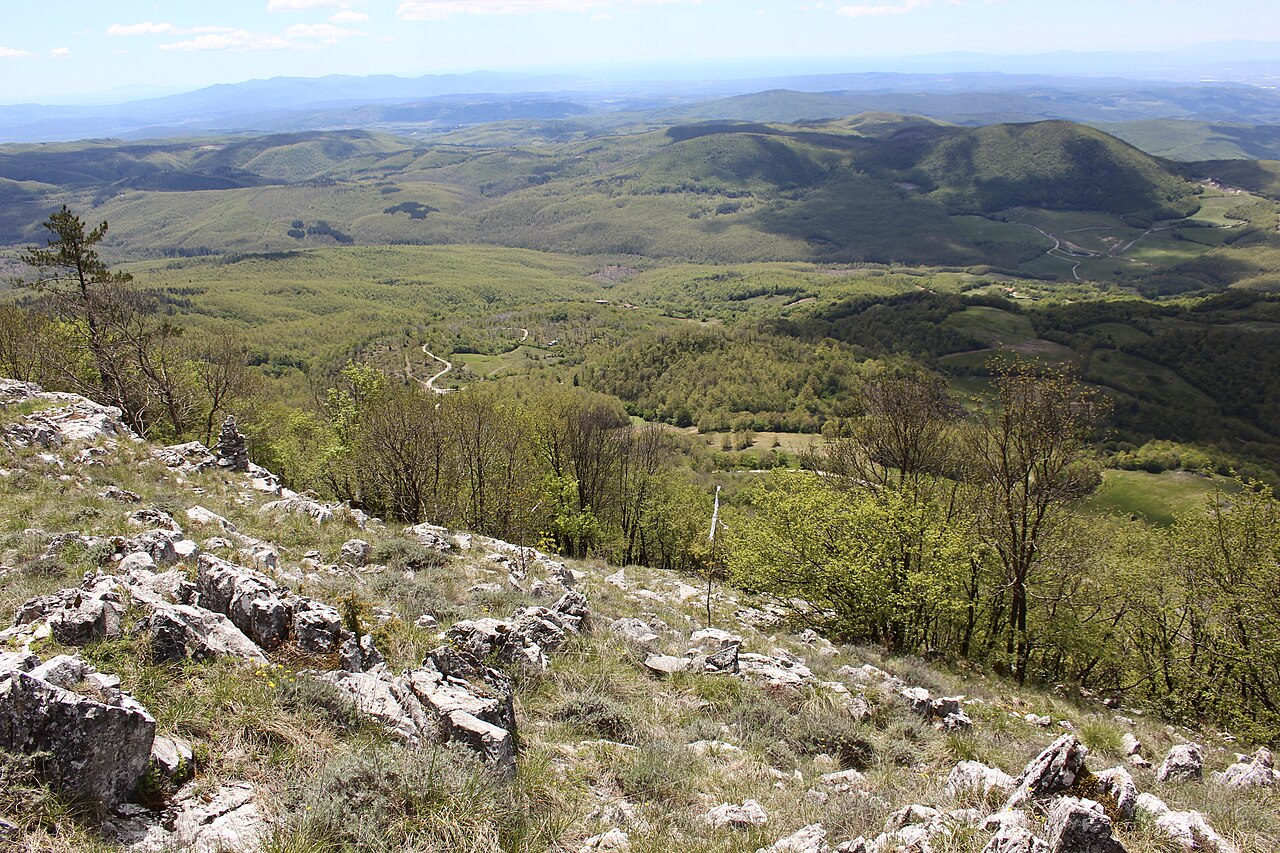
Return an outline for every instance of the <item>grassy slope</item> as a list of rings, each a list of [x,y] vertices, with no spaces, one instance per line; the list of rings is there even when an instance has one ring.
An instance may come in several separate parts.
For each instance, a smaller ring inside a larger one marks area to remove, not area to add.
[[[81,650],[102,669],[115,672],[156,717],[160,732],[190,739],[196,747],[198,785],[243,778],[256,784],[279,829],[267,850],[315,850],[342,840],[371,848],[416,831],[420,843],[460,851],[577,849],[584,839],[620,822],[627,827],[634,851],[752,851],[809,823],[822,821],[834,840],[878,832],[890,812],[910,802],[965,807],[975,801],[943,793],[943,779],[956,760],[977,759],[1015,773],[1059,733],[1026,722],[1028,712],[1071,722],[1090,750],[1089,766],[1095,770],[1123,763],[1121,736],[1132,730],[1155,760],[1184,735],[1208,744],[1206,772],[1226,766],[1238,746],[1213,734],[1166,729],[1157,719],[1139,716],[1133,726],[1116,720],[1114,710],[966,670],[951,671],[910,658],[886,658],[875,648],[814,645],[780,626],[753,627],[730,615],[751,602],[734,591],[713,586],[714,624],[741,634],[749,651],[794,653],[816,672],[817,681],[840,682],[839,667],[870,662],[941,695],[965,694],[973,732],[949,736],[933,730],[882,690],[866,689],[873,716],[857,723],[828,685],[780,692],[709,674],[656,679],[641,666],[645,651],[611,635],[606,626],[619,616],[658,619],[666,626],[654,647],[680,656],[705,617],[697,579],[628,567],[625,590],[603,580],[617,567],[576,562],[595,613],[596,632],[553,655],[546,674],[519,678],[516,705],[521,734],[520,768],[514,784],[504,787],[463,757],[431,748],[407,750],[355,716],[301,671],[318,663],[282,650],[264,671],[228,662],[156,666],[130,641],[94,643]],[[20,452],[5,463],[10,475],[0,478],[0,558],[17,568],[0,577],[0,611],[8,615],[27,597],[76,584],[93,557],[70,550],[56,560],[37,560],[45,540],[23,529],[125,534],[128,508],[95,496],[108,483],[138,491],[144,503],[178,514],[196,503],[226,515],[243,531],[278,545],[285,579],[312,548],[331,559],[346,538],[362,534],[381,550],[400,537],[393,528],[366,532],[338,523],[318,527],[298,518],[275,521],[254,511],[264,496],[245,502],[243,487],[219,470],[178,480],[132,445],[106,457],[104,466],[71,481],[50,477],[34,452]],[[492,569],[473,552],[409,576],[395,564],[379,573],[314,575],[301,583],[306,594],[333,602],[346,595],[393,614],[374,631],[392,669],[416,665],[438,641],[434,631],[413,624],[419,613],[434,613],[445,626],[458,619],[505,613],[527,601],[518,592],[468,594],[473,582],[493,579]],[[1136,782],[1176,807],[1204,810],[1215,827],[1247,850],[1267,850],[1280,840],[1276,793],[1231,792],[1214,785],[1154,783],[1151,770],[1136,770]],[[19,844],[42,850],[114,850],[94,837],[91,822],[30,793],[0,800],[0,816],[26,827]],[[767,826],[744,831],[714,830],[699,817],[712,805],[757,799],[770,815]],[[1122,827],[1120,836],[1130,853],[1161,853],[1167,849],[1149,825]],[[846,794],[823,789],[819,775],[856,766],[868,777]],[[986,835],[961,833],[944,850],[980,850]],[[740,750],[700,755],[688,744],[716,739]],[[370,812],[358,797],[373,790],[388,792]],[[406,790],[393,781],[400,771],[420,781]],[[211,533],[187,524],[199,539]]]

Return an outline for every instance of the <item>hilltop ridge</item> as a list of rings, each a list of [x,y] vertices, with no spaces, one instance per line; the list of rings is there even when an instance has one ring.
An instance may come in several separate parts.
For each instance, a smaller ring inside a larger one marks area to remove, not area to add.
[[[498,849],[860,851],[923,850],[1165,850],[1169,844],[1221,851],[1259,850],[1274,842],[1280,781],[1265,750],[1236,758],[1229,734],[1168,728],[1114,698],[1022,690],[970,668],[952,671],[795,631],[769,605],[728,588],[657,570],[564,560],[533,548],[422,524],[398,530],[351,509],[287,491],[272,474],[250,463],[231,423],[212,451],[194,442],[165,448],[138,439],[109,406],[3,379],[0,383],[0,525],[0,604],[19,624],[0,634],[0,735],[8,792],[0,795],[0,831],[22,850],[153,850],[176,842],[197,850]],[[98,810],[70,811],[62,803],[85,796]],[[58,770],[87,762],[100,770],[87,776]]]

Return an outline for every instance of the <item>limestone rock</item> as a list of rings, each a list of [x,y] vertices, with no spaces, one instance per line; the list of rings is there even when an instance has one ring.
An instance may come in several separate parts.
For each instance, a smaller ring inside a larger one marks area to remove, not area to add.
[[[827,831],[819,822],[802,827],[791,835],[779,840],[767,848],[759,848],[755,853],[830,853],[831,847],[826,843]]]
[[[1133,821],[1135,814],[1138,791],[1131,774],[1121,766],[1097,773],[1094,777],[1096,794],[1114,801],[1117,815],[1122,821]]]
[[[976,761],[960,761],[949,774],[945,786],[945,791],[951,796],[956,797],[968,792],[973,792],[985,798],[995,793],[1006,796],[1011,793],[1017,781],[1011,776],[996,768],[991,767]]]
[[[612,853],[629,853],[631,847],[628,834],[620,829],[614,828],[602,834],[587,839],[578,849],[578,853],[594,853],[608,851]]]
[[[372,547],[369,542],[361,539],[350,539],[342,545],[340,552],[340,562],[358,568],[367,564],[372,553]]]
[[[121,620],[125,605],[115,578],[99,573],[88,575],[80,587],[29,600],[20,607],[14,625],[22,625],[43,619],[57,641],[65,645],[80,646],[95,640],[118,638],[121,634]]]
[[[449,531],[445,528],[435,525],[424,523],[404,528],[403,534],[414,539],[420,544],[443,553],[448,553],[452,548],[449,538]]]
[[[109,806],[122,801],[133,792],[146,770],[155,731],[155,721],[138,702],[117,690],[97,690],[99,700],[67,689],[69,678],[79,680],[93,672],[86,662],[66,657],[26,672],[15,669],[0,672],[0,747],[19,754],[45,753],[39,765],[41,774],[52,787],[74,798],[83,798]]]
[[[651,654],[646,657],[644,665],[649,671],[661,676],[667,676],[687,670],[690,664],[690,659],[665,655]]]
[[[1088,750],[1072,733],[1061,737],[1030,762],[1016,781],[1015,788],[1005,806],[1006,810],[1020,807],[1029,801],[1043,799],[1070,790],[1083,769]]]
[[[1203,770],[1203,751],[1201,746],[1197,744],[1180,744],[1172,747],[1156,773],[1156,780],[1160,782],[1198,781],[1202,778]]]
[[[200,606],[226,614],[233,624],[264,649],[269,651],[280,646],[288,634],[292,619],[292,612],[279,587],[264,575],[206,554],[200,556],[197,583]]]
[[[300,598],[297,603],[292,616],[292,627],[294,639],[298,647],[305,651],[316,654],[330,654],[338,649],[351,634],[343,627],[343,619],[337,610],[330,606],[310,599]]]
[[[366,634],[358,638],[349,635],[339,651],[339,659],[343,669],[348,672],[364,672],[369,671],[385,663],[385,659],[375,645],[373,637]]]
[[[263,504],[258,511],[262,514],[294,514],[301,515],[311,518],[317,525],[328,522],[334,519],[334,511],[332,507],[299,495]]]
[[[1050,853],[1124,853],[1124,847],[1113,837],[1111,821],[1105,814],[1101,804],[1090,800],[1071,797],[1062,797],[1055,802],[1050,810],[1046,825],[1047,842]]]
[[[636,618],[623,618],[613,621],[609,626],[609,631],[627,641],[643,646],[650,646],[659,639],[659,635],[655,633],[646,621]]]
[[[767,814],[761,805],[754,799],[748,799],[739,804],[724,803],[710,810],[702,816],[703,820],[716,828],[743,828],[764,825],[768,820]]]
[[[981,853],[1049,853],[1050,849],[1048,845],[1025,827],[1013,826],[1002,826],[988,842]]]
[[[1275,771],[1272,753],[1264,747],[1260,747],[1250,761],[1238,761],[1225,771],[1213,774],[1214,781],[1229,787],[1238,788],[1257,787],[1280,788],[1280,774]]]
[[[182,739],[166,736],[156,736],[153,740],[150,757],[151,765],[166,777],[180,781],[189,777],[192,773],[193,751],[191,744]]]

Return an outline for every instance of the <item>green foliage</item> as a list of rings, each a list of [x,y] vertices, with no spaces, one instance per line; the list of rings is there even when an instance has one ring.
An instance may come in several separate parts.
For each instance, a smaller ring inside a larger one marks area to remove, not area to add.
[[[733,524],[728,563],[732,579],[746,589],[770,595],[784,604],[800,598],[802,617],[848,638],[896,641],[913,648],[924,643],[934,622],[949,623],[962,604],[960,581],[971,547],[962,533],[945,524],[938,507],[891,489],[872,494],[839,490],[811,474],[778,472],[767,477],[749,499],[755,513],[751,520]]]

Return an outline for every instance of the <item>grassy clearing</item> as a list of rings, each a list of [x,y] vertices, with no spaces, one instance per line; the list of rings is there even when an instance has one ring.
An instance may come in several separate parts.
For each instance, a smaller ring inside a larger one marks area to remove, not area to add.
[[[1203,506],[1206,499],[1218,489],[1231,487],[1234,482],[1183,471],[1173,471],[1156,474],[1142,471],[1108,470],[1103,473],[1103,484],[1088,502],[1088,507],[1097,511],[1114,512],[1133,517],[1141,517],[1153,524],[1167,526],[1172,524],[1176,516],[1197,510]]]

